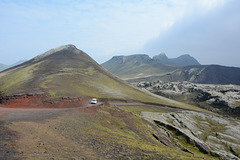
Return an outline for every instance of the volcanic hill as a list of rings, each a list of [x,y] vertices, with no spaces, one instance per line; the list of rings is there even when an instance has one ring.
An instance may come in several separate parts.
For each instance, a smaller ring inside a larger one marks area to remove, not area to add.
[[[75,106],[80,104],[84,106],[88,100],[93,97],[104,100],[124,100],[137,101],[153,103],[159,103],[169,105],[176,105],[168,100],[160,99],[139,90],[131,86],[108,72],[104,69],[85,53],[77,48],[73,45],[64,45],[50,50],[24,63],[6,70],[0,73],[0,103],[14,107],[22,106],[27,107],[45,107],[43,106],[52,107],[67,107]]]

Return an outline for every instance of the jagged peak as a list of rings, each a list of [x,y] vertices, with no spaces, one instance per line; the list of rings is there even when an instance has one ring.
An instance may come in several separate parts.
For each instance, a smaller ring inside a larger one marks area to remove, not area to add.
[[[37,56],[32,59],[33,61],[37,61],[46,57],[54,53],[58,52],[62,50],[66,50],[72,48],[72,49],[76,49],[76,46],[72,45],[73,44],[69,44],[67,45],[63,45],[52,49],[48,51]]]
[[[158,59],[161,60],[159,59],[164,60],[168,60],[168,58],[164,52],[161,53],[157,55],[153,56],[153,59]]]

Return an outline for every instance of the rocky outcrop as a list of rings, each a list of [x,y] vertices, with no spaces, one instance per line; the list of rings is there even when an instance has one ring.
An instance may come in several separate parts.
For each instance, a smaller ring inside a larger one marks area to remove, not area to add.
[[[182,111],[180,112],[164,113],[142,112],[141,114],[144,118],[152,120],[160,127],[162,127],[173,133],[172,139],[173,143],[177,144],[186,150],[191,151],[197,150],[196,149],[205,154],[208,154],[226,159],[240,159],[240,121],[236,119],[225,117],[218,116],[202,113],[191,111]],[[192,147],[188,147],[190,143]]]
[[[142,81],[138,83],[131,83],[140,88],[144,88],[154,93],[170,98],[193,104],[201,107],[205,107],[210,106],[209,110],[219,111],[232,114],[239,115],[240,111],[240,86],[234,85],[222,85],[202,84],[198,84],[185,81],[183,82],[166,82],[158,80],[159,81]]]

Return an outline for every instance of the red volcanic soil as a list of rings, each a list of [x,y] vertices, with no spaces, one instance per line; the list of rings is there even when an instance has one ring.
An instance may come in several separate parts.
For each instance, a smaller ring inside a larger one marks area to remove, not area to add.
[[[84,106],[86,105],[86,100],[83,99],[85,98],[77,97],[68,97],[56,98],[52,98],[42,95],[28,96],[30,95],[19,95],[21,96],[2,97],[1,98],[0,103],[0,107],[15,108],[68,108]]]

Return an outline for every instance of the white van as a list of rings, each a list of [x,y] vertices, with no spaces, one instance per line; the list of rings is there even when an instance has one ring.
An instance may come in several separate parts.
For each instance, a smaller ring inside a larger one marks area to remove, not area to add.
[[[91,104],[97,104],[97,100],[98,99],[94,98],[91,100]]]

